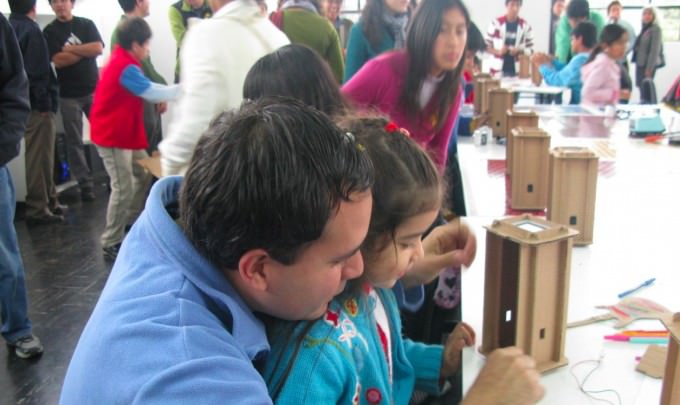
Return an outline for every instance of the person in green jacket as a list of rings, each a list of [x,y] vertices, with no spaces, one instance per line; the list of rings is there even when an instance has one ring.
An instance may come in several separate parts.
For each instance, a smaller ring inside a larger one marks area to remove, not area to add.
[[[169,9],[169,19],[171,30],[177,44],[177,59],[175,71],[175,83],[179,83],[180,73],[179,54],[183,38],[189,26],[189,20],[193,18],[196,19],[203,19],[210,18],[213,12],[207,0],[180,0],[171,5]]]
[[[596,26],[598,38],[606,22],[603,17],[596,12],[590,11],[588,0],[571,0],[567,6],[566,15],[562,16],[555,33],[555,59],[565,64],[569,62],[573,55],[571,48],[571,31],[579,22],[586,21],[592,22]]]
[[[147,153],[152,154],[152,152],[158,150],[158,145],[162,139],[162,124],[160,115],[167,111],[167,103],[165,102],[155,104],[144,101],[144,124],[147,136],[148,145]],[[121,18],[121,21],[134,17],[146,18],[149,14],[149,8],[150,0],[117,0],[124,12]],[[155,83],[166,85],[167,83],[164,77],[156,70],[151,61],[150,55],[140,62],[142,66],[142,70],[145,76]],[[119,42],[118,37],[118,26],[113,32],[111,38],[111,49],[113,50]]]

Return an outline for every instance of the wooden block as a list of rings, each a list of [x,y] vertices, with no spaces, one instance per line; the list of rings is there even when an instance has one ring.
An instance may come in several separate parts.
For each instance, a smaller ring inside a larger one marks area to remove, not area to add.
[[[519,127],[513,135],[512,157],[511,200],[510,204],[513,209],[545,209],[547,204],[549,160],[550,136],[542,129]]]
[[[554,222],[569,226],[579,231],[579,235],[574,240],[574,245],[585,245],[593,243],[593,233],[599,158],[587,148],[575,147],[559,147],[552,150],[549,161],[549,183],[547,207],[547,219]]]
[[[518,76],[523,79],[531,77],[530,68],[531,63],[530,60],[530,56],[524,53],[521,53],[518,58],[519,64],[519,69]]]
[[[519,127],[538,128],[538,115],[532,111],[526,112],[515,112],[510,109],[506,111],[506,172],[511,174],[512,150],[513,145],[512,142],[512,130]]]
[[[512,91],[501,88],[495,88],[490,90],[489,91],[489,114],[494,138],[495,137],[502,137],[506,136],[507,126],[507,118],[506,114],[507,110],[512,110],[514,98]]]
[[[480,79],[474,89],[475,93],[475,115],[482,115],[487,113],[489,108],[489,90],[496,88],[500,88],[500,81],[496,79],[492,79]]]
[[[491,75],[487,73],[476,73],[473,78],[473,84],[475,96],[474,99],[474,115],[481,114],[481,104],[482,98],[478,95],[482,93],[481,88],[480,80],[491,79]]]
[[[531,69],[531,79],[533,84],[537,86],[540,86],[543,79],[539,69],[538,65],[534,63],[530,63]]]
[[[484,315],[481,352],[488,353],[500,347],[517,346],[536,360],[538,370],[542,372],[567,364],[564,354],[572,240],[577,232],[562,225],[556,224],[534,216],[525,215],[495,221],[487,228],[486,262],[484,296]]]
[[[669,344],[661,396],[661,405],[680,405],[680,312],[666,318],[663,322],[669,330],[671,335]]]

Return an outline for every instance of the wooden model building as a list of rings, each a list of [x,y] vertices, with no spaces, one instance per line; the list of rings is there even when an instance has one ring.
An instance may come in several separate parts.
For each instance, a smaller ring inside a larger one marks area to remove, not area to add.
[[[535,359],[538,371],[543,372],[567,364],[564,349],[569,288],[572,241],[577,232],[563,225],[556,224],[531,215],[525,215],[495,221],[487,227],[484,299],[484,314],[481,352],[487,354],[500,347],[517,346]]]
[[[491,79],[491,75],[487,73],[478,73],[474,75],[473,82],[474,92],[476,95],[481,93],[481,80]],[[481,114],[481,96],[476,96],[474,99],[474,114],[476,115]]]
[[[668,350],[661,397],[661,405],[680,405],[680,313],[676,313],[664,322],[666,326],[669,330],[671,335]]]
[[[548,184],[550,137],[545,131],[535,128],[520,127],[515,129],[512,142],[511,197],[510,205],[514,209],[545,209],[547,204]]]
[[[500,88],[493,88],[488,92],[489,101],[488,99],[489,106],[488,110],[492,131],[494,137],[502,137],[506,136],[506,127],[507,119],[506,114],[507,110],[513,108],[514,100],[514,93],[508,89]]]
[[[549,186],[547,208],[547,220],[569,226],[579,231],[579,235],[574,240],[574,245],[585,245],[593,243],[593,235],[596,189],[598,172],[598,157],[587,148],[575,147],[559,147],[552,150],[549,160]]]
[[[533,84],[537,86],[540,86],[542,82],[542,76],[539,69],[539,65],[535,64],[536,63],[531,63],[531,79]]]
[[[513,145],[512,142],[512,130],[519,127],[529,127],[538,128],[538,115],[532,111],[524,112],[516,112],[509,108],[506,112],[506,172],[511,174],[512,150]]]
[[[524,79],[531,77],[530,71],[530,67],[531,63],[530,60],[530,56],[524,53],[520,53],[518,57],[519,64],[519,68],[518,77]]]
[[[487,113],[489,108],[489,94],[488,94],[491,89],[500,88],[500,81],[496,79],[481,79],[477,81],[477,85],[474,90],[475,94],[475,115],[482,115]],[[478,103],[479,101],[479,109],[477,109]]]

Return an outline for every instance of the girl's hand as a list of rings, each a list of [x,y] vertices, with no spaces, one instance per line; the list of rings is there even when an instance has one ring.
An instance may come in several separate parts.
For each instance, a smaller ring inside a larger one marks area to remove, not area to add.
[[[475,333],[471,326],[463,322],[459,322],[448,337],[444,349],[441,369],[440,373],[442,377],[448,377],[457,373],[460,367],[462,355],[461,351],[465,347],[473,346],[475,343]]]

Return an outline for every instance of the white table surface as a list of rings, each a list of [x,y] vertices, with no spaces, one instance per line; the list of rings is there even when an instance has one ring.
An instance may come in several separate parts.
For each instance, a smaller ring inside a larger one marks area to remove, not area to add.
[[[627,136],[627,121],[605,124],[601,116],[599,123],[542,117],[539,124],[552,135],[551,146],[588,146],[598,154],[605,169],[601,170],[598,180],[593,245],[573,248],[568,315],[569,322],[604,313],[594,305],[618,303],[617,294],[634,287],[654,276],[656,283],[636,295],[651,299],[675,311],[680,311],[680,149],[666,144],[650,144]],[[597,324],[568,329],[565,347],[569,365],[544,374],[541,381],[548,391],[541,403],[554,405],[602,403],[591,399],[581,392],[570,371],[576,362],[602,358],[601,366],[589,379],[586,387],[592,390],[614,389],[621,397],[623,405],[644,405],[659,404],[661,381],[647,377],[635,371],[636,357],[643,354],[647,345],[603,341],[603,335],[616,333],[611,320]],[[483,226],[505,216],[505,177],[488,171],[488,160],[504,160],[506,147],[492,142],[484,146],[475,146],[470,138],[460,138],[458,152],[463,174],[469,220],[478,238],[478,253],[475,262],[463,275],[463,319],[474,327],[478,334],[478,347],[482,336],[485,239],[486,235]],[[464,350],[464,388],[468,389],[485,361],[477,348]],[[635,321],[629,328],[642,329],[662,329],[660,321]],[[581,380],[594,367],[590,364],[576,367],[573,371]],[[680,121],[664,112],[666,127],[680,126]],[[608,393],[597,396],[619,404],[614,394]],[[605,137],[601,132],[602,128],[609,130]]]

